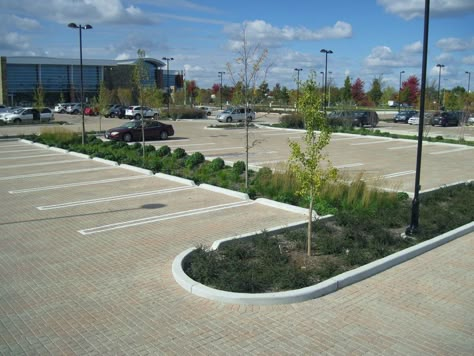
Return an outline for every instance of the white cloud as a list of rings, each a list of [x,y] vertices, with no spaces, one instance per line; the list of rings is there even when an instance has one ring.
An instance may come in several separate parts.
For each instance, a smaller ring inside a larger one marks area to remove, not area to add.
[[[36,20],[24,17],[21,17],[14,15],[12,16],[11,16],[8,22],[9,22],[10,26],[14,26],[19,29],[24,30],[33,30],[37,29],[41,27],[39,22]]]
[[[24,36],[16,32],[10,32],[0,36],[0,48],[2,49],[6,49],[16,51],[24,51],[28,49],[30,45],[26,36]]]
[[[233,49],[240,47],[244,28],[246,35],[246,40],[250,43],[259,43],[267,47],[273,47],[280,46],[283,42],[296,40],[303,41],[314,41],[326,39],[331,39],[348,38],[352,36],[352,26],[346,22],[338,21],[331,27],[327,27],[317,30],[311,30],[304,27],[294,27],[286,26],[282,28],[276,27],[262,20],[256,20],[254,21],[247,21],[242,24],[231,24],[224,27],[224,32],[228,34],[230,38],[229,43],[229,47]]]
[[[469,65],[474,65],[474,55],[472,55],[470,56],[465,57],[462,59],[462,63]]]
[[[115,60],[127,60],[131,58],[130,54],[128,53],[121,53],[115,57]]]
[[[388,12],[399,16],[406,20],[410,20],[417,17],[424,17],[425,5],[425,0],[377,0],[377,3],[383,7]],[[437,17],[447,17],[462,16],[469,12],[474,11],[474,2],[471,0],[432,0],[430,6],[430,16]]]
[[[469,40],[465,40],[458,38],[451,37],[449,38],[445,38],[441,39],[436,42],[437,47],[441,48],[444,51],[462,51],[469,50],[474,48],[474,37]]]
[[[421,41],[418,41],[411,44],[405,46],[403,50],[406,53],[422,53],[423,49],[423,46]]]

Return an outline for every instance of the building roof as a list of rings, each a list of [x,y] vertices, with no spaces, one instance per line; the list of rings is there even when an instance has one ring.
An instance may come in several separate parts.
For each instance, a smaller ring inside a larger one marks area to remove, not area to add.
[[[26,56],[14,56],[12,57],[6,57],[7,64],[26,64],[59,65],[80,65],[80,59],[76,58],[58,58],[48,57]],[[106,66],[129,65],[135,64],[138,59],[119,60],[97,59],[83,59],[83,65],[90,66]],[[144,61],[148,62],[160,68],[165,66],[165,63],[159,60],[152,58],[144,58]]]

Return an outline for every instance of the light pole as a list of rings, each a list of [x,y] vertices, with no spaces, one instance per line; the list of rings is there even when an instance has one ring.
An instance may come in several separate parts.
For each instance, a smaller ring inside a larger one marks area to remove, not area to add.
[[[218,74],[220,77],[220,85],[219,89],[220,99],[220,103],[221,111],[223,107],[222,102],[222,92],[223,78],[223,74],[225,74],[225,72],[221,71],[219,71]]]
[[[298,112],[298,108],[299,94],[299,77],[300,71],[304,70],[301,68],[296,68],[294,69],[297,73],[297,91],[296,108],[296,112]]]
[[[167,103],[168,119],[170,116],[170,93],[169,74],[169,62],[175,59],[172,57],[164,57],[161,59],[166,60],[167,64]]]
[[[440,108],[440,91],[441,75],[441,71],[443,67],[446,67],[442,64],[437,64],[436,67],[439,67],[439,72],[438,89],[438,111]]]
[[[83,73],[82,50],[82,32],[83,28],[85,30],[92,29],[92,26],[88,24],[84,25],[72,23],[68,23],[68,28],[79,29],[80,61],[80,74],[81,96],[81,101],[82,123],[82,145],[86,144],[85,143],[85,129],[84,108],[84,96]]]
[[[467,71],[464,73],[468,74],[468,81],[467,92],[469,95],[470,91],[470,84],[471,72]]]
[[[327,68],[328,58],[328,54],[332,54],[334,52],[331,50],[321,49],[320,51],[321,53],[325,53],[325,66],[324,85],[324,109],[326,112],[327,106]]]
[[[321,87],[322,87],[324,93],[324,72],[321,71],[320,73],[322,77],[321,83]]]
[[[331,96],[331,84],[332,78],[331,76],[332,72],[330,72],[332,71],[328,72],[329,76],[328,93],[328,104],[329,108],[331,106],[330,102]]]
[[[398,111],[400,114],[400,106],[401,102],[400,98],[401,94],[401,84],[402,74],[406,72],[404,71],[400,71],[399,76],[399,86],[398,103]]]

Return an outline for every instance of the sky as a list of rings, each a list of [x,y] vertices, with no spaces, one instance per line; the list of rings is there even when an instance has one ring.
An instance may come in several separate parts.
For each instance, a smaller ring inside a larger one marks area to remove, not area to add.
[[[93,28],[82,32],[83,59],[123,59],[136,58],[138,49],[144,50],[148,58],[174,57],[169,71],[184,71],[187,80],[195,80],[200,88],[209,88],[220,81],[218,71],[224,71],[223,84],[232,86],[233,82],[226,63],[231,63],[233,71],[238,71],[237,59],[244,28],[248,46],[268,50],[264,67],[266,75],[260,75],[260,80],[266,79],[271,89],[277,83],[290,89],[296,88],[296,68],[301,68],[300,80],[306,80],[311,71],[315,71],[317,82],[321,81],[321,72],[325,71],[325,56],[321,49],[332,50],[328,57],[328,81],[341,88],[347,75],[354,82],[358,77],[365,82],[365,89],[369,90],[374,77],[382,79],[383,87],[390,86],[398,88],[401,70],[402,81],[415,74],[421,80],[425,0],[301,0],[297,1],[249,0],[229,1],[212,0],[0,0],[0,56],[34,56],[79,58],[79,31],[67,27],[67,23],[90,24]],[[429,26],[427,70],[427,84],[438,82],[440,68],[435,65],[442,64],[441,87],[449,89],[459,85],[467,89],[469,76],[466,72],[474,72],[474,0],[431,0]],[[474,77],[470,86],[474,87]]]

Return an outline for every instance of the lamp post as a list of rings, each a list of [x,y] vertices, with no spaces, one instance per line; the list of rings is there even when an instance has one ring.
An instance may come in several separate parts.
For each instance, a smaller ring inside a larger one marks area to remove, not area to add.
[[[80,58],[80,74],[81,96],[81,101],[82,123],[82,145],[86,144],[85,143],[85,130],[84,107],[84,94],[83,73],[82,50],[82,30],[85,30],[92,29],[92,26],[88,24],[84,25],[72,23],[68,23],[68,28],[79,29],[79,36]]]
[[[468,74],[468,81],[467,92],[469,95],[470,91],[470,84],[471,72],[469,71],[464,72],[467,74]]]
[[[331,76],[332,72],[330,72],[332,71],[328,72],[329,76],[328,91],[328,104],[329,108],[331,106],[330,102],[331,96],[331,84],[332,78]]]
[[[404,71],[400,71],[399,76],[399,86],[398,103],[398,111],[400,114],[400,106],[401,102],[400,98],[401,94],[401,84],[402,74],[406,72]]]
[[[161,59],[166,60],[167,64],[167,105],[168,117],[170,117],[170,93],[169,74],[169,62],[175,59],[172,57],[164,57]]]
[[[441,71],[443,67],[446,67],[442,64],[437,64],[436,67],[439,67],[439,72],[438,89],[438,109],[440,109],[440,91],[441,75]]]
[[[297,73],[297,91],[296,108],[296,112],[298,112],[298,108],[299,94],[299,77],[300,71],[304,70],[301,68],[294,68],[294,69]]]
[[[220,99],[220,103],[221,111],[223,107],[222,102],[222,92],[223,78],[223,74],[225,74],[225,72],[221,71],[219,71],[218,74],[220,77],[220,85],[219,89]]]
[[[320,51],[321,53],[325,53],[325,65],[324,84],[324,109],[326,112],[327,106],[327,70],[328,54],[332,54],[334,52],[331,50],[321,49]]]

